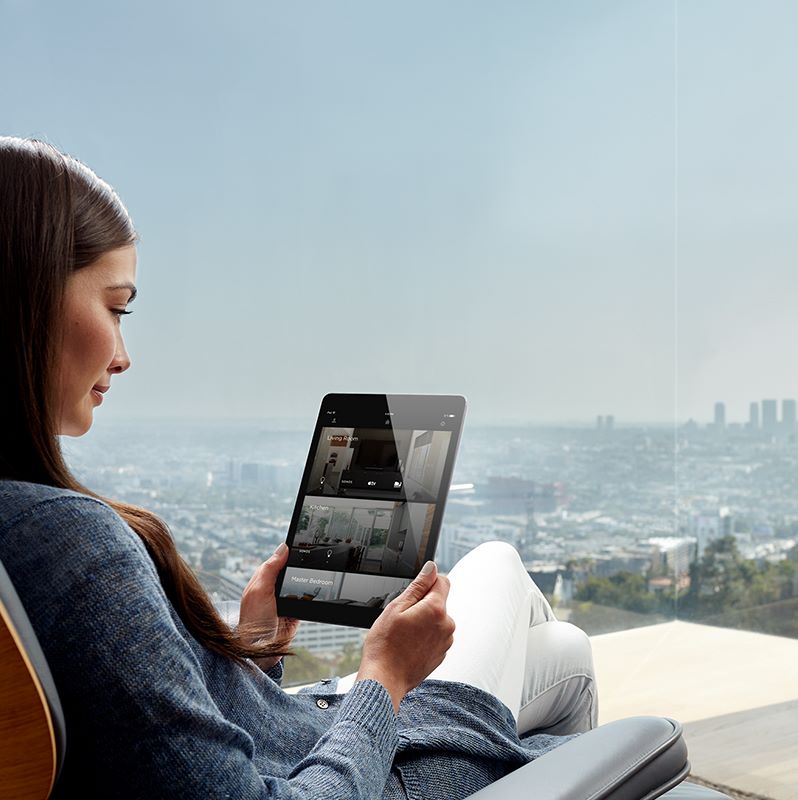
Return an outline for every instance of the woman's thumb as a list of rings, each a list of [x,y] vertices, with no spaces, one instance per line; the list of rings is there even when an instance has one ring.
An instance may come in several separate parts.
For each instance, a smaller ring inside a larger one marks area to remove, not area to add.
[[[424,597],[437,579],[437,568],[434,562],[430,560],[425,563],[416,578],[408,585],[404,591],[397,599],[406,607],[412,606]]]

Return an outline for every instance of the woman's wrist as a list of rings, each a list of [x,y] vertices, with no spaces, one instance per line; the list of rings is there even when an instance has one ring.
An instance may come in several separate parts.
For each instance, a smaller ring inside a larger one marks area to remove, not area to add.
[[[407,692],[407,687],[389,670],[380,667],[376,665],[362,665],[356,677],[355,682],[362,680],[369,679],[373,680],[379,683],[386,689],[391,699],[395,713],[398,714],[401,701]]]

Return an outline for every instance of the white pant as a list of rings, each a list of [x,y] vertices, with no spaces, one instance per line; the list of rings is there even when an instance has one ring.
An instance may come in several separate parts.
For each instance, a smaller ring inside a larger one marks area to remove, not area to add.
[[[446,610],[456,623],[453,644],[442,663],[429,677],[466,683],[492,693],[509,708],[516,720],[519,733],[533,731],[560,734],[588,731],[597,724],[597,701],[591,648],[587,635],[573,625],[557,621],[549,604],[527,573],[516,550],[507,543],[494,541],[479,545],[456,564],[448,575],[451,584]],[[341,693],[352,687],[356,676],[354,672],[340,680],[337,691]]]

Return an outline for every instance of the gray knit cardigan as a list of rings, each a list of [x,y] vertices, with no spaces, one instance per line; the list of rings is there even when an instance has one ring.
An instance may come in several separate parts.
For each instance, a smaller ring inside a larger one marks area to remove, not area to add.
[[[0,481],[0,557],[30,618],[50,666],[64,709],[68,740],[63,772],[52,798],[176,798],[195,800],[272,798],[276,800],[454,800],[465,797],[571,737],[536,734],[519,739],[510,710],[491,695],[466,684],[427,680],[405,697],[397,716],[384,686],[372,680],[359,681],[347,694],[335,695],[336,680],[324,681],[294,695],[280,689],[281,664],[266,674],[249,661],[246,669],[206,649],[190,635],[165,595],[154,566],[141,540],[107,504],[72,492],[30,483]]]

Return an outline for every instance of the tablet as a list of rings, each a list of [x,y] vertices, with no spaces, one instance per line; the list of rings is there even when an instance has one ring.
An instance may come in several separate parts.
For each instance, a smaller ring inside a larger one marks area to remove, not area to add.
[[[290,550],[287,564],[276,581],[277,605],[280,616],[359,627],[370,627],[385,606],[411,582],[426,561],[434,557],[466,408],[465,397],[453,395],[328,394],[322,401],[286,542]]]

